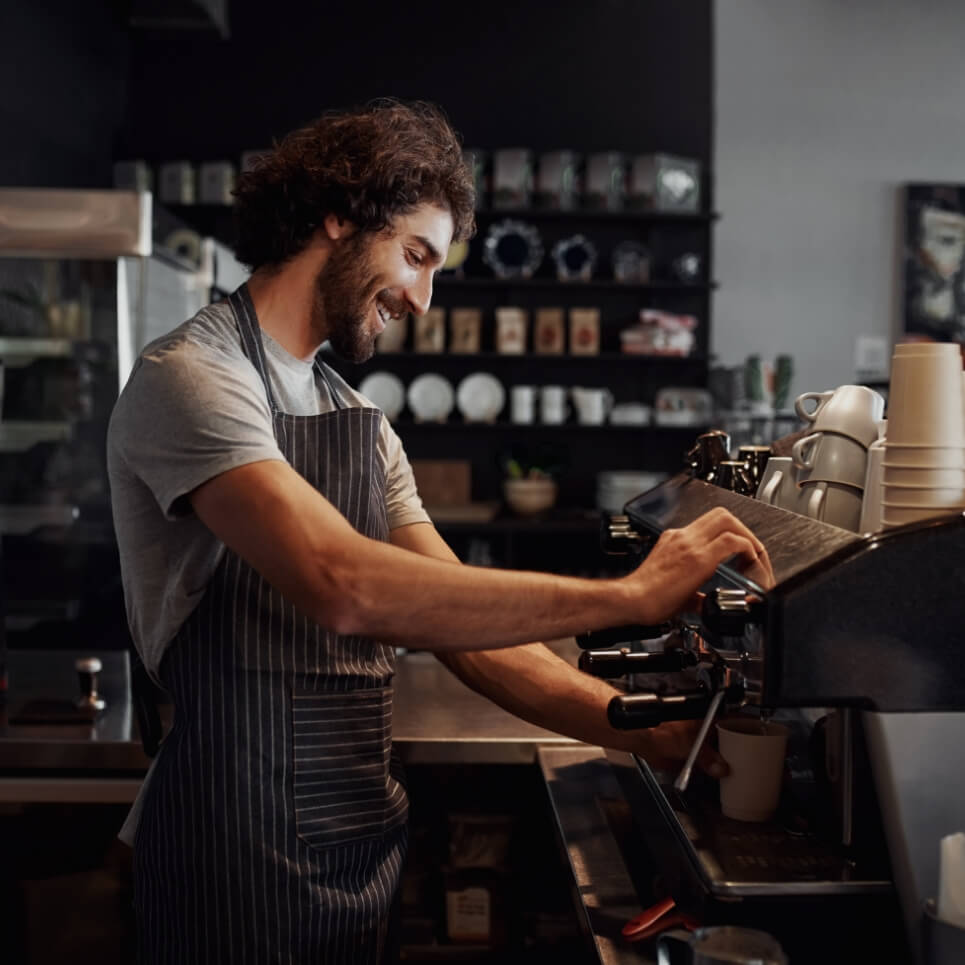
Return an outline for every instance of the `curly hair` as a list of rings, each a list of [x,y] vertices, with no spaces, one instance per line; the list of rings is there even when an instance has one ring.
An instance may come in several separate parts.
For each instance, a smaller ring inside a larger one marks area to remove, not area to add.
[[[454,222],[453,240],[466,240],[475,232],[473,177],[463,158],[460,141],[439,106],[420,101],[408,103],[382,98],[357,109],[326,112],[312,123],[287,135],[239,177],[236,189],[237,258],[252,268],[279,265],[300,252],[327,215],[332,214],[354,223],[361,231],[376,232],[388,227],[393,219],[428,201],[448,209]]]

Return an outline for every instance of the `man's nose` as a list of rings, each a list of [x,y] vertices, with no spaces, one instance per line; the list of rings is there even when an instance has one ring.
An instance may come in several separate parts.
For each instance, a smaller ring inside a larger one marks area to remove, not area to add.
[[[424,315],[429,309],[433,292],[433,277],[431,272],[420,273],[418,280],[406,289],[406,297],[410,304],[414,313],[418,315]]]

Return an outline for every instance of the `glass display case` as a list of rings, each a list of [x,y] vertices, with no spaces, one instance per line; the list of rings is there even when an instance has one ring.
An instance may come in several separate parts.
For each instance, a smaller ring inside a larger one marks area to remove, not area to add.
[[[0,522],[5,630],[8,646],[68,646],[127,647],[128,638],[111,512],[105,453],[106,434],[112,407],[142,347],[245,279],[228,249],[201,237],[191,253],[167,250],[151,238],[160,225],[168,237],[172,228],[167,213],[154,208],[150,194],[134,192],[0,189]]]

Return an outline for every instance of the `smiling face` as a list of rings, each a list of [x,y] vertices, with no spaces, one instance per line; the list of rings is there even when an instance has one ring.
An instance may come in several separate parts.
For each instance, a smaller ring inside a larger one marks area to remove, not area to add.
[[[418,315],[425,314],[431,302],[433,276],[445,260],[453,234],[453,221],[448,211],[434,204],[424,203],[408,214],[398,216],[389,228],[377,233],[355,231],[343,234],[343,226],[326,225],[334,235],[332,252],[317,275],[312,320],[313,328],[330,343],[336,354],[349,361],[362,362],[373,356],[376,339],[390,319],[401,317],[410,311]]]

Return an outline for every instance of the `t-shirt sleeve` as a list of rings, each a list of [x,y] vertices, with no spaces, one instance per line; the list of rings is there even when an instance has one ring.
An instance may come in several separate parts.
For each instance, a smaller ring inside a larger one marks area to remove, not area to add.
[[[386,507],[389,530],[414,523],[431,521],[423,506],[417,490],[414,475],[400,439],[389,423],[388,419],[383,415],[380,430],[380,443],[385,449],[386,483]]]
[[[210,347],[183,340],[145,355],[138,362],[120,398],[111,421],[110,446],[131,473],[145,482],[167,518],[176,519],[191,512],[186,496],[203,483],[228,470],[259,461],[285,459],[274,438],[271,413],[259,375],[244,357],[236,359]]]

